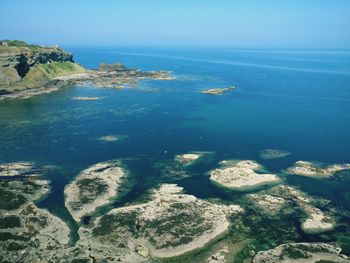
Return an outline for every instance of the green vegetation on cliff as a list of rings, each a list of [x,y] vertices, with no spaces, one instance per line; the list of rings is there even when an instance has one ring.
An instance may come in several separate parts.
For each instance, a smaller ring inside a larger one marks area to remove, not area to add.
[[[38,64],[31,68],[29,71],[19,84],[19,88],[23,88],[38,87],[48,82],[55,77],[72,74],[81,73],[85,72],[85,69],[81,66],[72,62],[67,61],[65,62],[52,62],[48,64]]]
[[[66,52],[58,46],[43,46],[28,44],[22,41],[14,40],[5,40],[0,42],[0,95],[3,93],[10,93],[27,89],[37,88],[41,88],[46,86],[52,84],[52,79],[59,76],[81,73],[85,72],[84,68],[78,64],[74,63],[72,54]]]

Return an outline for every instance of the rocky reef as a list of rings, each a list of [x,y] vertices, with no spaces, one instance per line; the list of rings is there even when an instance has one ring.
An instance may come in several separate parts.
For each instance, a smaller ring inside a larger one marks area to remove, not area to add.
[[[269,262],[278,263],[318,263],[325,262],[344,263],[350,261],[348,257],[344,255],[340,254],[341,249],[331,245],[322,243],[289,243],[280,245],[275,248],[265,251],[261,251],[257,253],[253,260],[253,263],[265,263]]]
[[[350,170],[350,164],[338,164],[328,165],[328,166],[320,164],[307,161],[297,161],[294,166],[291,167],[287,169],[287,173],[294,174],[298,175],[311,177],[328,178],[334,175],[335,173],[340,172],[346,170]]]
[[[90,230],[81,228],[79,233],[83,240],[78,244],[81,246],[88,246],[88,248],[95,259],[108,258],[112,260],[119,260],[123,262],[140,262],[148,257],[165,258],[171,258],[202,247],[212,240],[223,234],[228,230],[230,223],[229,218],[244,211],[237,205],[225,205],[217,204],[201,200],[193,196],[182,193],[182,188],[172,184],[163,184],[151,194],[151,198],[149,202],[114,209],[105,215],[97,219],[95,223],[95,227]]]
[[[0,176],[7,177],[13,177],[32,176],[36,176],[41,175],[42,169],[38,168],[34,163],[30,162],[13,162],[15,163],[10,163],[0,164]]]
[[[99,207],[108,204],[111,200],[117,196],[121,186],[127,175],[127,172],[121,167],[121,163],[118,161],[108,161],[106,162],[98,163],[84,170],[68,185],[66,187],[64,191],[65,197],[65,205],[76,221],[79,223],[82,217],[92,213]]]
[[[211,152],[195,151],[193,152],[191,152],[183,154],[179,154],[175,156],[175,161],[185,166],[194,164],[194,163],[202,158],[202,157],[207,156],[210,154],[211,154]]]
[[[280,181],[279,177],[273,174],[262,173],[258,173],[258,171],[261,171],[263,167],[254,161],[248,160],[242,161],[223,161],[220,163],[223,167],[211,171],[210,176],[211,181],[219,186],[230,189],[235,190],[249,190],[263,185],[276,183]]]
[[[49,262],[48,258],[55,257],[57,251],[66,247],[69,242],[69,235],[70,231],[67,225],[63,221],[46,210],[37,207],[35,202],[49,191],[49,182],[40,178],[37,171],[40,169],[33,169],[33,178],[27,168],[20,163],[16,167],[14,163],[10,165],[16,168],[16,173],[22,174],[26,173],[26,178],[22,179],[12,178],[8,180],[0,180],[0,193],[1,197],[0,204],[0,262]],[[23,166],[23,171],[19,171],[19,166]],[[35,164],[31,164],[33,168]]]
[[[327,201],[319,198],[314,198],[304,193],[293,187],[285,185],[279,185],[269,189],[258,193],[250,194],[247,197],[257,208],[261,210],[264,214],[274,216],[280,213],[288,214],[286,213],[293,211],[297,208],[304,213],[304,216],[300,215],[299,220],[303,231],[308,234],[317,234],[329,231],[333,229],[335,225],[335,220],[328,214],[317,207],[327,203]]]
[[[204,94],[215,95],[221,95],[228,92],[232,91],[237,88],[233,86],[228,86],[230,87],[220,88],[215,88],[203,90],[200,92]]]
[[[318,234],[334,229],[335,221],[333,216],[336,211],[326,209],[330,201],[305,194],[297,188],[282,184],[252,193],[245,193],[235,205],[228,201],[225,205],[218,199],[203,200],[185,193],[183,189],[175,184],[163,184],[146,192],[142,198],[115,208],[111,208],[95,213],[96,209],[107,204],[127,190],[127,170],[119,160],[113,160],[95,164],[81,172],[65,189],[66,207],[78,223],[84,215],[92,216],[88,224],[79,224],[77,243],[70,242],[70,229],[66,223],[46,210],[38,207],[37,202],[50,191],[50,182],[42,178],[47,170],[46,166],[37,166],[34,162],[2,163],[0,172],[4,174],[0,182],[0,262],[109,262],[208,262],[212,263],[241,262],[268,262],[349,262],[348,258],[340,253],[340,249],[329,244],[313,243],[291,243],[280,245],[286,238],[297,240],[298,234],[294,233],[296,226],[287,227],[290,223],[280,219],[292,216],[298,218],[302,230],[308,234]],[[265,240],[262,248],[251,242],[251,235],[256,236],[261,227],[261,222],[272,224],[271,228],[280,228],[287,237],[274,239],[274,243],[265,247]],[[251,161],[227,161],[222,164],[227,167],[235,167],[262,171],[261,165]],[[184,155],[186,162],[172,161],[187,168],[187,162],[198,161],[197,155]]]

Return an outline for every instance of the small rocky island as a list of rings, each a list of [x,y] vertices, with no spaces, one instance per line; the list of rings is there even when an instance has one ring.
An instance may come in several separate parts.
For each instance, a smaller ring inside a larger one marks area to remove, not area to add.
[[[320,263],[325,262],[342,263],[349,262],[349,258],[345,255],[340,254],[341,249],[331,245],[322,243],[289,243],[287,244],[283,244],[273,249],[267,251],[263,251],[259,252],[253,259],[253,263],[265,263],[269,262],[280,263]]]
[[[252,160],[236,161],[223,161],[219,164],[224,167],[211,171],[210,176],[210,180],[215,184],[219,186],[233,190],[250,190],[264,185],[276,183],[280,181],[279,177],[273,174],[264,173],[260,173],[257,171],[261,171],[263,167],[259,164]]]
[[[127,175],[127,172],[121,167],[121,163],[118,161],[109,161],[96,164],[81,172],[65,189],[65,205],[76,221],[79,222],[83,216],[93,213],[98,207],[106,205],[114,198],[117,196],[120,191],[121,186]]]
[[[228,92],[232,91],[237,88],[233,86],[228,86],[230,87],[220,88],[214,88],[203,90],[200,92],[204,94],[215,95],[221,95]]]
[[[66,52],[58,46],[43,46],[28,44],[22,41],[12,40],[3,40],[0,46],[0,100],[12,98],[23,98],[43,93],[54,91],[63,86],[71,84],[84,84],[88,83],[98,87],[109,87],[119,89],[124,87],[124,85],[136,85],[139,79],[148,78],[158,80],[173,80],[174,78],[166,71],[143,71],[136,69],[130,69],[121,64],[101,64],[99,68],[94,70],[89,70],[74,61],[71,53]]]
[[[350,164],[339,164],[325,165],[317,163],[315,163],[307,161],[297,161],[294,165],[294,166],[288,168],[287,171],[288,173],[303,176],[309,177],[324,178],[329,178],[331,177],[338,172],[340,172],[346,170],[350,170]]]

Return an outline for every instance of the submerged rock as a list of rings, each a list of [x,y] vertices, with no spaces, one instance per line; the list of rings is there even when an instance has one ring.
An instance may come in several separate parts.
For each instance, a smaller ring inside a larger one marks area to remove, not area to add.
[[[304,161],[297,161],[294,166],[287,169],[287,172],[291,174],[301,175],[302,176],[315,177],[328,178],[334,175],[335,173],[346,170],[350,170],[350,164],[335,164],[326,166],[317,164],[312,162]]]
[[[107,142],[113,142],[122,141],[128,138],[128,136],[126,135],[105,135],[107,136],[103,136],[99,138],[100,141]]]
[[[76,221],[79,222],[83,216],[87,215],[95,211],[99,207],[110,203],[112,198],[116,197],[120,191],[120,187],[128,173],[121,167],[121,163],[118,161],[108,161],[96,164],[83,171],[68,185],[66,187],[64,191],[65,197],[65,205]]]
[[[303,263],[316,263],[327,262],[342,263],[349,262],[349,258],[347,256],[340,254],[341,249],[328,244],[322,243],[290,243],[280,245],[275,248],[265,251],[261,251],[257,253],[253,260],[253,263],[264,263],[268,262],[275,263],[290,263],[294,262]]]
[[[283,150],[271,149],[267,149],[260,152],[260,156],[262,159],[266,159],[266,160],[270,159],[274,159],[281,158],[291,155],[291,153]]]
[[[276,183],[280,181],[279,177],[273,174],[258,173],[257,171],[262,170],[262,166],[254,161],[248,160],[243,161],[222,161],[221,164],[225,166],[222,168],[213,170],[210,174],[210,180],[216,184],[225,188],[236,190],[246,190],[251,189],[262,186],[267,184]]]
[[[198,199],[194,196],[182,193],[182,188],[172,184],[163,184],[158,190],[154,190],[151,196],[151,200],[145,203],[128,206],[114,209],[105,215],[97,219],[95,223],[95,227],[90,230],[82,228],[79,233],[83,240],[89,240],[89,242],[81,242],[80,245],[86,247],[90,250],[93,257],[100,260],[107,258],[113,260],[119,258],[123,258],[122,262],[139,262],[149,255],[152,257],[163,258],[168,258],[177,256],[205,246],[209,242],[223,234],[228,230],[230,223],[228,217],[233,216],[243,211],[238,205],[221,205],[212,203]]]

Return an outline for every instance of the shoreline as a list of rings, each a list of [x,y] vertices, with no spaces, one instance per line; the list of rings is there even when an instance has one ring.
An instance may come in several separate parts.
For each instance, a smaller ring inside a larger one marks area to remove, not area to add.
[[[11,92],[0,94],[0,102],[2,101],[14,99],[24,99],[43,94],[54,92],[64,87],[75,85],[89,84],[97,88],[111,88],[120,89],[120,85],[137,85],[139,80],[145,79],[162,80],[170,81],[175,80],[175,77],[171,75],[171,71],[142,71],[137,69],[110,71],[106,71],[99,69],[95,69],[91,70],[87,70],[85,73],[79,73],[64,75],[53,78],[44,86]],[[112,67],[114,64],[111,64]]]

